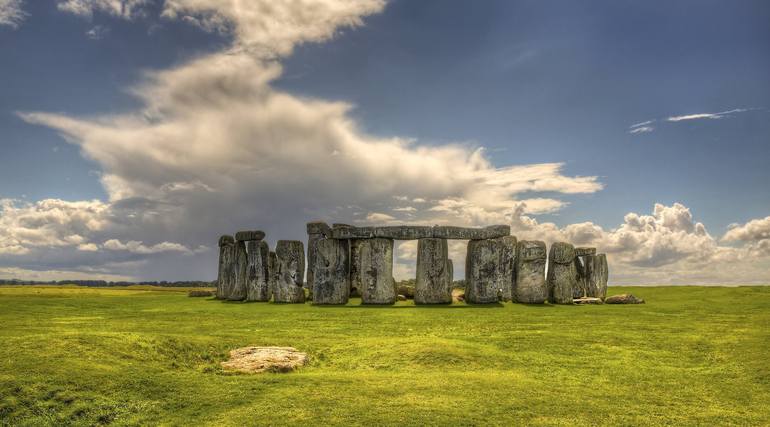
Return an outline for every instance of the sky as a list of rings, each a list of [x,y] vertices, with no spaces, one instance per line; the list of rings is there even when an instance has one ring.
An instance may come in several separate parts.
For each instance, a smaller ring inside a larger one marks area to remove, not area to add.
[[[243,229],[263,229],[271,246],[279,239],[306,240],[305,223],[314,220],[362,225],[407,224],[510,225],[517,238],[570,242],[608,253],[611,284],[770,284],[770,45],[770,4],[765,1],[521,1],[295,0],[291,2],[207,0],[0,0],[0,279],[212,280],[216,277],[217,237]],[[395,276],[400,279],[414,276],[415,241],[397,242]],[[449,245],[457,279],[463,276],[465,241]]]

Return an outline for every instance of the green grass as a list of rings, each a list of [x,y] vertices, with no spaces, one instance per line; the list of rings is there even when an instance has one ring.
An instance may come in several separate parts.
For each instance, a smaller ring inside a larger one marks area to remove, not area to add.
[[[168,425],[338,424],[483,425],[770,425],[770,287],[712,288],[689,287],[611,288],[611,293],[631,292],[648,300],[645,306],[532,306],[508,304],[493,306],[414,307],[410,300],[393,307],[325,307],[255,303],[226,303],[205,298],[187,298],[187,289],[130,288],[112,289],[41,287],[0,287],[0,424],[23,425],[163,424]],[[223,372],[219,366],[229,349],[249,345],[293,346],[310,354],[311,364],[296,373],[248,375]]]

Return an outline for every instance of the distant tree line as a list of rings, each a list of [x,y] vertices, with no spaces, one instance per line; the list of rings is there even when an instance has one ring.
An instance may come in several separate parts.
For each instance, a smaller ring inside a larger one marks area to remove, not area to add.
[[[140,285],[164,287],[215,287],[217,282],[199,281],[143,281],[139,282],[119,281],[91,280],[70,280],[48,281],[37,281],[13,279],[0,279],[0,285],[74,285],[90,287],[116,287],[123,286]]]

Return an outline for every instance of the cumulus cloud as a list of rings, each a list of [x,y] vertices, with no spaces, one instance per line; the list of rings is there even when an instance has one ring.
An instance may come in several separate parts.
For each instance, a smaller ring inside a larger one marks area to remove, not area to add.
[[[0,0],[0,26],[8,26],[12,28],[17,28],[24,19],[25,15],[26,15],[22,8],[22,0]]]
[[[271,84],[282,75],[281,58],[290,54],[297,43],[326,41],[343,29],[360,26],[364,17],[383,9],[381,1],[299,0],[291,2],[206,0],[167,0],[163,7],[163,17],[188,21],[205,29],[232,34],[233,42],[229,49],[195,58],[174,68],[150,72],[130,90],[143,107],[128,113],[86,118],[40,112],[20,113],[23,120],[56,129],[102,168],[101,180],[109,201],[40,203],[77,207],[87,212],[79,220],[20,220],[23,215],[40,215],[52,209],[8,203],[0,220],[11,223],[11,231],[0,234],[0,252],[24,255],[45,245],[80,249],[60,263],[75,267],[84,265],[82,257],[90,253],[104,257],[97,268],[109,273],[135,268],[138,275],[175,274],[181,265],[201,279],[215,276],[217,255],[199,248],[216,241],[217,235],[247,228],[264,228],[274,244],[275,238],[304,240],[304,223],[311,219],[345,222],[481,225],[509,223],[520,238],[537,238],[596,246],[610,254],[616,278],[631,270],[637,279],[652,268],[678,278],[707,259],[729,258],[739,249],[719,246],[686,207],[656,205],[651,215],[629,214],[617,229],[607,230],[590,222],[559,227],[552,223],[540,223],[530,216],[557,211],[567,205],[560,195],[595,193],[603,188],[597,177],[566,175],[564,163],[496,166],[481,148],[461,144],[423,145],[407,138],[368,136],[350,116],[351,104],[295,96],[275,89]],[[145,2],[69,1],[60,3],[60,8],[83,15],[99,10],[130,19]],[[412,274],[415,242],[400,243],[395,275]],[[450,249],[458,277],[462,272],[465,242],[452,242]],[[173,255],[187,255],[187,265],[173,261]],[[139,267],[130,262],[147,261]]]

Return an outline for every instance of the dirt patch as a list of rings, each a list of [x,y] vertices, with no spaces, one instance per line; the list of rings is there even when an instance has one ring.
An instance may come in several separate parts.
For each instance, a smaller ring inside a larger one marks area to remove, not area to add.
[[[221,363],[221,366],[226,369],[247,373],[276,372],[289,372],[294,370],[298,367],[305,365],[308,361],[308,357],[306,353],[300,352],[296,349],[291,347],[245,347],[236,349],[230,351],[230,359]]]

